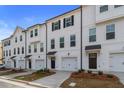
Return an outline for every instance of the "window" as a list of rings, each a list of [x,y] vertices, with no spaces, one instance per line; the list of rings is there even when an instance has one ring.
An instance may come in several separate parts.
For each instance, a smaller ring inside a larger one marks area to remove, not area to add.
[[[51,49],[54,49],[55,47],[55,40],[53,38],[51,41]]]
[[[33,37],[33,29],[30,33],[30,37]]]
[[[10,39],[8,42],[8,45],[10,45]]]
[[[31,53],[31,45],[29,45],[28,48],[28,52]]]
[[[114,5],[114,8],[117,8],[122,6],[124,5]]]
[[[18,48],[18,54],[20,54],[20,48]]]
[[[22,54],[24,54],[24,47],[22,47]]]
[[[106,28],[106,40],[113,39],[115,38],[115,24],[110,24],[112,25],[107,25]]]
[[[60,48],[64,48],[64,37],[61,37],[60,40]]]
[[[41,43],[40,46],[40,52],[43,52],[44,50],[43,43]]]
[[[8,51],[6,49],[6,56],[8,56]]]
[[[15,39],[15,43],[17,43],[17,36]]]
[[[20,37],[20,41],[22,41],[22,34]]]
[[[14,48],[14,55],[16,55],[16,48]]]
[[[3,51],[3,55],[5,56],[5,51]]]
[[[70,47],[75,47],[76,45],[76,36],[75,35],[71,35],[70,38]]]
[[[37,44],[34,44],[34,53],[38,52],[37,51]]]
[[[35,36],[38,36],[38,31],[39,30],[35,29]]]
[[[100,6],[100,13],[107,11],[108,11],[108,5],[102,5],[104,6]]]
[[[64,17],[63,24],[64,28],[67,27],[74,25],[74,16],[72,15],[71,17],[65,18]]]
[[[95,42],[96,40],[96,28],[91,28],[93,29],[89,29],[89,42]]]
[[[61,23],[60,19],[59,21],[52,23],[52,31],[60,29]]]
[[[11,50],[9,50],[9,56],[11,56]]]

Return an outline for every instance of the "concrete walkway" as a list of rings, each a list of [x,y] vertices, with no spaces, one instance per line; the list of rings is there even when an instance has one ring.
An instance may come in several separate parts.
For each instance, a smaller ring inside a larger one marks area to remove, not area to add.
[[[60,86],[66,79],[68,79],[71,73],[71,72],[60,71],[56,71],[56,74],[50,76],[44,77],[44,78],[33,81],[34,83],[38,83],[52,88],[56,88]]]
[[[119,78],[121,83],[124,85],[124,72],[113,72],[109,71],[111,72],[106,72],[106,73],[115,75]]]

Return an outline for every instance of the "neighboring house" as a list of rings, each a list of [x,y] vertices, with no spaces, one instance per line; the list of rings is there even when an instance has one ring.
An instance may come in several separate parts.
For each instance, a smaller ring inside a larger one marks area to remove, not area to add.
[[[16,27],[15,32],[12,34],[14,35],[12,35],[8,38],[2,41],[3,43],[3,50],[4,54],[3,52],[4,55],[2,55],[6,58],[4,59],[6,67],[11,68],[16,68],[25,69],[26,67],[25,60],[24,56],[25,58],[25,33],[24,29],[23,29],[20,27]]]
[[[71,11],[58,16],[50,19],[46,21],[47,27],[47,59],[48,68],[51,69],[61,70],[74,71],[80,69],[80,37],[81,32],[80,29],[81,28],[80,21],[81,21],[80,8],[78,8],[76,9]]]
[[[120,5],[97,5],[99,6],[91,5],[85,5],[55,17],[47,20],[45,23],[41,24],[37,24],[27,28],[26,30],[20,29],[22,28],[17,27],[15,33],[10,37],[2,41],[3,47],[3,55],[5,59],[3,60],[8,67],[23,68],[38,70],[41,69],[46,68],[58,70],[72,71],[76,71],[80,69],[92,70],[96,71],[100,70],[105,71],[119,71],[124,72],[124,33],[123,29],[124,21],[124,6]],[[18,54],[17,50],[23,47],[24,45],[25,53],[23,54]],[[15,43],[17,36],[17,40],[22,35],[23,37],[23,41],[16,40],[19,41]],[[13,52],[9,55],[9,49]],[[14,51],[14,48],[17,53],[13,55]]]
[[[4,63],[3,62],[2,51],[2,43],[0,43],[0,64]]]
[[[86,6],[82,7],[83,13],[82,19],[83,25],[82,24],[83,32],[83,54],[83,67],[84,69],[99,70],[116,71],[120,71],[124,72],[124,26],[124,6],[118,5],[101,5],[96,6]]]
[[[30,27],[27,28],[26,33],[26,48],[27,46],[26,51],[27,49],[26,53],[27,51],[26,55],[27,63],[27,68],[29,69],[33,69],[37,70],[46,68],[46,28],[45,24],[38,24],[34,25]]]

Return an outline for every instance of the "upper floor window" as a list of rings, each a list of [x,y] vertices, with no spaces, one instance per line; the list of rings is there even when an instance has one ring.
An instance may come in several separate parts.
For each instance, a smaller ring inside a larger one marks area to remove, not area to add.
[[[44,50],[44,46],[42,42],[40,45],[40,52],[43,52]]]
[[[28,48],[28,53],[31,53],[31,45],[29,45]]]
[[[9,50],[9,56],[11,56],[11,50]]]
[[[5,51],[3,51],[3,55],[5,56]]]
[[[8,51],[6,49],[6,56],[8,56]]]
[[[38,29],[35,29],[35,36],[38,36]]]
[[[102,5],[104,6],[100,6],[100,13],[107,11],[108,11],[108,5]]]
[[[124,5],[114,5],[114,8],[117,8],[122,6]]]
[[[18,48],[18,54],[20,54],[20,48]]]
[[[8,45],[10,45],[10,39],[8,42]]]
[[[20,41],[22,41],[22,34],[20,37]]]
[[[33,37],[33,29],[30,33],[30,37]]]
[[[93,29],[89,29],[89,42],[95,42],[96,40],[96,28],[91,28]]]
[[[61,25],[61,21],[59,19],[59,21],[52,23],[52,31],[60,29]]]
[[[22,54],[24,54],[24,47],[22,47]]]
[[[74,25],[74,16],[72,15],[71,17],[65,18],[63,20],[63,24],[64,28],[67,27]]]
[[[60,48],[64,48],[64,37],[61,37],[60,40]]]
[[[55,40],[53,38],[51,41],[51,49],[54,49],[55,47]]]
[[[113,39],[115,38],[115,24],[110,24],[112,25],[107,25],[106,28],[106,40]]]
[[[14,55],[16,55],[16,48],[14,48]]]
[[[38,52],[37,51],[37,44],[34,44],[34,53]]]
[[[17,43],[17,36],[15,39],[15,43]]]
[[[70,47],[75,47],[76,45],[76,36],[75,35],[71,35],[70,38]]]

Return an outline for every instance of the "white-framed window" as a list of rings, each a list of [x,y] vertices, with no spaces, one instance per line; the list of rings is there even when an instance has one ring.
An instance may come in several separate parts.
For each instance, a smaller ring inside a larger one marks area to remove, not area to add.
[[[55,47],[55,39],[51,39],[51,49],[54,49]]]
[[[108,11],[108,5],[104,5],[100,6],[100,13],[107,11]]]
[[[33,29],[30,33],[30,37],[33,37]]]
[[[72,15],[71,17],[65,18],[63,20],[63,27],[65,28],[71,26],[75,25],[74,24],[74,16]]]
[[[76,36],[75,35],[71,35],[70,38],[70,47],[75,47],[76,45]]]
[[[37,51],[37,44],[34,44],[34,53],[38,52]]]
[[[40,43],[40,52],[43,52],[44,50],[44,43]]]
[[[61,21],[59,20],[57,21],[52,23],[52,31],[59,30],[61,25]]]
[[[113,39],[115,39],[115,24],[109,24],[111,25],[106,25],[106,40]]]
[[[29,45],[28,48],[28,53],[31,53],[31,45]]]
[[[93,29],[89,29],[89,42],[95,42],[96,40],[96,28],[91,28]]]
[[[38,29],[33,30],[35,31],[35,36],[38,36]]]
[[[64,37],[60,37],[60,48],[64,48]]]

